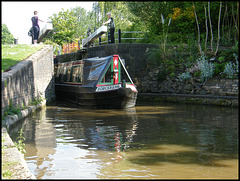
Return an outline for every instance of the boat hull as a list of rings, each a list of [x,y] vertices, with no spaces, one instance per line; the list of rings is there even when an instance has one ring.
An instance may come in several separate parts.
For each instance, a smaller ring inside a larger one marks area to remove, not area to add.
[[[70,85],[72,86],[61,84],[57,84],[55,85],[56,95],[57,99],[60,99],[68,101],[74,103],[78,105],[87,107],[104,108],[116,109],[121,108],[125,108],[134,107],[136,103],[137,96],[137,92],[133,91],[129,88],[119,88],[114,90],[110,90],[101,92],[96,92],[92,90],[94,89],[89,88],[85,88],[80,86],[76,86]]]

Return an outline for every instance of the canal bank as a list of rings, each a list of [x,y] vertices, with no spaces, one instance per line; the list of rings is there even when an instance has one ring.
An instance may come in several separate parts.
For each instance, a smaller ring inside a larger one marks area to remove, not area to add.
[[[8,133],[9,128],[14,125],[18,122],[37,110],[45,106],[47,102],[49,102],[55,99],[54,75],[53,52],[53,47],[50,45],[46,45],[41,49],[34,53],[26,59],[20,62],[11,68],[7,71],[2,73],[2,84],[1,89],[2,99],[1,103],[2,121],[2,177],[5,176],[12,179],[36,179],[34,175],[30,173],[25,160],[23,156],[12,141]]]
[[[210,105],[225,106],[238,107],[239,105],[239,97],[237,96],[231,96],[203,95],[198,95],[178,94],[172,94],[152,93],[139,93],[138,96],[138,101],[148,102],[151,101],[156,103],[167,102],[175,103],[188,104],[195,104]]]

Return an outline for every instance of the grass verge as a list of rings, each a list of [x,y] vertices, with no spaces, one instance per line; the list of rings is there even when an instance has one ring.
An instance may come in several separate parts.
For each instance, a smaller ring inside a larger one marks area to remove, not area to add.
[[[2,72],[6,71],[7,70],[14,65],[30,56],[30,55],[34,53],[43,47],[45,45],[39,45],[35,46],[31,44],[30,45],[24,44],[19,44],[17,45],[2,45],[2,59],[1,63],[2,67]]]

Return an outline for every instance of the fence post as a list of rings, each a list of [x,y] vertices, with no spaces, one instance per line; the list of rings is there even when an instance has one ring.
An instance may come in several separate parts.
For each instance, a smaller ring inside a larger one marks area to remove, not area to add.
[[[16,38],[14,38],[14,44],[18,44],[18,39]]]
[[[108,32],[108,43],[109,45],[111,40],[110,39],[110,32]]]
[[[121,29],[118,29],[118,42],[121,43]]]
[[[101,45],[101,35],[99,38],[99,45]]]

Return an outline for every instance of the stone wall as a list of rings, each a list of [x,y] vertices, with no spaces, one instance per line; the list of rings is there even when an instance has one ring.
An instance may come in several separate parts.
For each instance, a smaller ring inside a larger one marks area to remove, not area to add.
[[[2,84],[1,88],[2,100],[2,107],[1,111],[3,112],[9,104],[9,101],[12,100],[12,105],[15,107],[24,105],[27,106],[36,97],[40,96],[50,102],[55,96],[54,76],[53,53],[53,46],[47,45],[40,50],[33,54],[25,60],[20,62],[11,68],[9,71],[2,73]]]
[[[84,57],[80,56],[82,55],[82,52],[81,54],[79,50],[78,52],[74,52],[66,54],[58,55],[57,58],[59,62],[67,62],[75,60],[80,60]]]
[[[238,79],[210,79],[206,82],[202,82],[202,81],[196,78],[192,78],[188,80],[182,82],[176,78],[171,78],[167,76],[166,80],[162,81],[158,81],[158,75],[159,69],[155,68],[146,75],[145,77],[141,78],[141,80],[138,86],[138,91],[144,93],[151,93],[172,94],[180,94],[201,95],[205,95],[226,96],[234,96],[238,97],[239,91],[238,87],[239,83]]]

